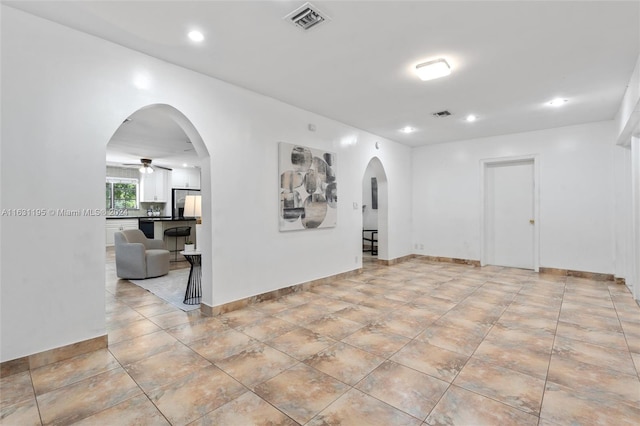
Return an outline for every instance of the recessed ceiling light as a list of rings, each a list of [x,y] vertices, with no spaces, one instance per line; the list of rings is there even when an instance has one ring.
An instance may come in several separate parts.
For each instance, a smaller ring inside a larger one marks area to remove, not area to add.
[[[450,74],[451,70],[449,65],[445,59],[438,59],[426,62],[416,65],[416,72],[421,80],[426,81],[446,76]]]
[[[556,98],[547,103],[549,104],[548,105],[556,107],[562,106],[569,101],[567,100],[569,99],[557,98]]]
[[[195,30],[188,32],[188,36],[192,41],[197,42],[202,42],[204,39],[204,35],[199,31]]]
[[[187,163],[183,163],[182,166],[182,167],[186,167],[184,168],[188,167],[188,164]]]
[[[477,117],[475,115],[471,114],[469,115],[464,119],[468,122],[473,122],[477,120]]]
[[[412,127],[408,126],[406,126],[399,130],[400,132],[408,134],[414,132],[416,129]]]

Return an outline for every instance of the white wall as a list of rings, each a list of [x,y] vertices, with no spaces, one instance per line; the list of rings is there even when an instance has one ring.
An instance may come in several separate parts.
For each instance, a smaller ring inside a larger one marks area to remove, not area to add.
[[[640,301],[640,138],[636,137],[632,137],[631,146],[631,163],[630,172],[631,178],[631,193],[630,202],[631,206],[630,217],[630,221],[628,243],[629,250],[624,253],[626,272],[626,284],[631,290],[636,300]],[[640,132],[640,127],[636,130]]]
[[[150,104],[169,104],[184,114],[198,131],[206,147],[202,175],[202,194],[211,193],[210,204],[203,206],[203,229],[211,247],[204,252],[203,298],[205,304],[215,305],[361,267],[362,180],[367,163],[375,155],[383,162],[389,182],[389,259],[409,254],[411,178],[409,148],[319,116],[3,6],[1,15],[2,103],[0,208],[82,209],[103,207],[105,146],[121,122],[133,112]],[[1,345],[0,360],[5,361],[105,334],[104,291],[104,218],[100,217],[2,217],[0,224]],[[283,233],[278,232],[278,193],[277,146],[278,141],[301,144],[338,153],[338,227],[329,229]],[[141,73],[148,77],[149,88],[139,89],[132,82]],[[315,123],[317,132],[307,131],[308,123]],[[381,150],[373,148],[376,141],[381,141]]]
[[[636,202],[640,196],[637,189],[640,181],[640,163],[637,159],[640,149],[637,140],[640,135],[640,57],[639,57],[621,103],[620,108],[615,118],[617,134],[614,161],[614,180],[615,202],[614,219],[616,234],[615,255],[615,275],[624,279],[636,299],[640,300],[640,229],[640,205]]]
[[[547,130],[433,145],[415,149],[412,157],[413,183],[413,208],[414,228],[413,244],[424,244],[424,251],[415,250],[421,254],[480,260],[480,200],[480,160],[530,155],[538,155],[540,171],[540,221],[540,266],[613,274],[613,255],[614,239],[612,209],[613,197],[612,190],[615,123],[610,121]]]
[[[632,134],[640,124],[640,56],[639,56],[635,67],[628,84],[626,90],[615,118],[617,130],[617,143],[624,146],[630,146],[630,139]]]
[[[631,193],[632,191],[631,199],[632,207],[631,212],[630,241],[631,239],[630,249],[626,256],[627,260],[628,280],[627,284],[631,289],[636,300],[640,301],[640,138],[633,137],[631,141]]]
[[[387,206],[387,218],[382,217],[384,210],[380,210],[379,203],[379,222],[380,230],[383,235],[379,235],[380,245],[379,259],[393,259],[412,254],[411,244],[413,231],[412,224],[412,190],[413,186],[411,169],[413,150],[406,153],[402,150],[396,149],[394,144],[388,143],[381,139],[381,146],[379,151],[371,147],[371,154],[363,158],[365,167],[373,156],[378,157],[383,165],[387,181],[386,192],[378,181],[379,199],[386,196]],[[381,224],[383,220],[388,227],[385,234]],[[384,234],[388,235],[388,240],[384,242]],[[384,252],[385,244],[387,252]]]
[[[617,277],[624,278],[630,287],[634,281],[633,274],[634,263],[633,220],[632,184],[633,180],[632,169],[632,156],[631,147],[614,146],[613,166],[614,192],[614,225],[615,235],[614,258],[614,272]]]

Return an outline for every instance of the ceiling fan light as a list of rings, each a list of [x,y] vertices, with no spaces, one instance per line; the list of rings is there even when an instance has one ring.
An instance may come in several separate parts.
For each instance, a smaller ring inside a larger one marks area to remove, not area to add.
[[[439,78],[441,77],[448,76],[451,72],[450,66],[445,59],[440,58],[435,60],[426,62],[416,65],[416,72],[418,76],[421,80],[426,81]]]
[[[150,174],[154,172],[154,169],[151,167],[145,164],[139,168],[139,172],[143,174]]]

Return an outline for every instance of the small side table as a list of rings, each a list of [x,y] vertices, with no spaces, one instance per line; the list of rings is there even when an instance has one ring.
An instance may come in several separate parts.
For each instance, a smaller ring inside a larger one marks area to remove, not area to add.
[[[191,265],[185,296],[183,303],[191,305],[200,304],[202,292],[201,283],[201,252],[196,250],[194,251],[181,251],[180,254],[184,256]]]

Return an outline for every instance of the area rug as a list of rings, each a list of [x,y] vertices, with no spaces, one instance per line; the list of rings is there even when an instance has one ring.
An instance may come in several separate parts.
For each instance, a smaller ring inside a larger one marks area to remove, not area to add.
[[[174,306],[184,311],[189,311],[199,309],[200,305],[187,305],[183,303],[185,293],[190,269],[186,269],[171,270],[168,275],[142,280],[128,280],[131,282],[147,290]]]

